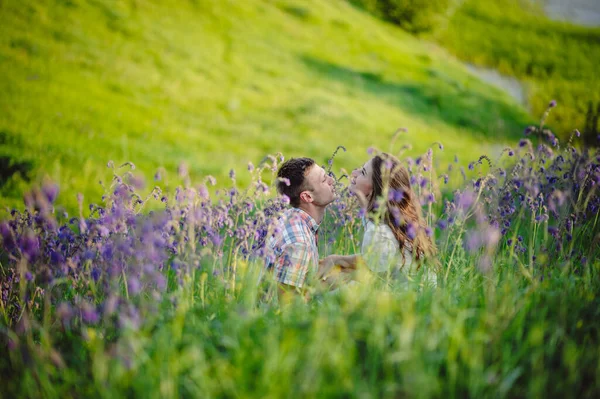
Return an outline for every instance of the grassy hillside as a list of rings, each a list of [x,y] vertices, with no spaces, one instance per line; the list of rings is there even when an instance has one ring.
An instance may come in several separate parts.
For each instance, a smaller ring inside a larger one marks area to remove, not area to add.
[[[2,169],[0,192],[2,206],[20,206],[23,191],[48,176],[61,184],[58,202],[76,210],[76,192],[83,192],[87,201],[98,202],[103,189],[97,182],[111,178],[106,163],[132,161],[151,187],[153,174],[162,167],[174,174],[181,161],[187,163],[192,179],[199,181],[210,173],[223,181],[231,168],[243,169],[249,160],[257,164],[266,154],[280,152],[288,156],[309,155],[323,162],[338,145],[345,145],[349,151],[338,159],[339,166],[349,168],[365,161],[367,147],[373,145],[387,149],[392,133],[400,126],[410,129],[395,146],[411,143],[413,155],[425,151],[436,139],[445,143],[448,160],[459,152],[465,157],[476,157],[491,144],[521,132],[529,117],[509,97],[468,75],[461,65],[439,48],[380,21],[343,1],[238,1],[210,0],[179,2],[133,0],[120,2],[67,0],[21,1],[1,0],[0,7],[0,162]]]
[[[561,137],[567,137],[574,128],[584,131],[587,109],[592,102],[594,109],[600,102],[600,78],[597,71],[600,60],[600,29],[576,26],[569,23],[549,20],[538,2],[517,0],[496,0],[489,2],[467,0],[454,10],[447,24],[439,26],[434,35],[439,42],[460,58],[475,64],[495,68],[505,74],[516,76],[525,81],[529,89],[528,102],[533,115],[542,114],[546,108],[550,99],[556,99],[560,106],[553,115],[552,126]]]

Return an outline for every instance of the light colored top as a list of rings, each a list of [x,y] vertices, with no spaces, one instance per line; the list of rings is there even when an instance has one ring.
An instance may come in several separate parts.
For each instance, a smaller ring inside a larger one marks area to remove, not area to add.
[[[376,224],[370,220],[364,220],[365,231],[361,249],[362,256],[367,266],[372,272],[380,274],[389,273],[394,276],[399,273],[406,276],[416,275],[417,271],[417,262],[413,261],[412,247],[409,243],[403,247],[404,259],[401,254],[399,244],[390,227],[386,223]],[[436,284],[436,277],[434,272],[426,269],[424,279],[435,286]]]
[[[311,269],[316,272],[319,259],[316,236],[319,225],[309,214],[298,208],[289,208],[284,214],[277,225],[274,233],[268,240],[266,261],[265,266],[268,271],[273,272],[276,280],[281,283],[297,287],[303,287],[307,272]]]

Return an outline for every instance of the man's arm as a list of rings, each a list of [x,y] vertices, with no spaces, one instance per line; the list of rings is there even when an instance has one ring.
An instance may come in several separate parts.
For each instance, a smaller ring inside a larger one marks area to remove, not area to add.
[[[334,266],[340,266],[342,272],[351,272],[356,270],[358,263],[363,259],[358,255],[330,255],[320,260],[319,265],[319,277],[325,276],[329,273]]]
[[[327,290],[333,290],[350,282],[353,278],[352,273],[356,271],[358,264],[362,262],[360,255],[330,255],[319,262],[319,270],[318,274],[319,280]]]
[[[301,295],[306,296],[306,290],[303,289],[308,272],[312,263],[312,256],[307,244],[300,242],[296,242],[287,246],[284,250],[283,256],[284,256],[283,264],[277,267],[276,274],[276,279],[278,282],[278,294],[280,301],[287,302],[297,295]]]

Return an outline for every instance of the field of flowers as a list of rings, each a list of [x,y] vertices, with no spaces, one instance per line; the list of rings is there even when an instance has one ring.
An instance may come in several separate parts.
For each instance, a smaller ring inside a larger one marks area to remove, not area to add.
[[[133,164],[109,165],[115,177],[100,202],[71,216],[57,211],[58,187],[50,182],[25,196],[26,209],[1,222],[0,273],[0,354],[1,396],[6,397],[439,397],[597,397],[600,393],[600,240],[599,215],[600,152],[578,147],[576,130],[568,142],[561,142],[542,124],[528,128],[522,139],[495,159],[460,160],[444,165],[437,160],[444,143],[433,143],[426,153],[415,159],[403,157],[411,172],[439,250],[438,287],[421,284],[419,278],[406,282],[375,280],[359,283],[332,295],[314,287],[309,301],[280,306],[272,295],[268,275],[259,282],[267,237],[274,232],[274,221],[287,204],[268,184],[284,156],[270,156],[258,165],[247,165],[252,184],[241,188],[232,169],[230,189],[209,194],[215,178],[208,176],[201,185],[192,185],[183,164],[178,173],[184,183],[171,195],[160,191],[165,175],[155,175],[156,187],[149,192],[136,177]],[[359,209],[345,188],[344,170],[336,171],[333,155],[326,168],[336,175],[339,196],[330,207],[320,231],[320,254],[354,253],[360,241]]]

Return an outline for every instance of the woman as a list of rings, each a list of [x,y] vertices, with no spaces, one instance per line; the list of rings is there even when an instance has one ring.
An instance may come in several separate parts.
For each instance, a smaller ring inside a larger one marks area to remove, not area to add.
[[[364,166],[353,171],[349,188],[358,198],[366,212],[364,221],[365,231],[360,255],[331,255],[320,261],[325,267],[342,266],[342,271],[355,268],[359,261],[363,260],[368,268],[375,273],[394,277],[399,274],[410,275],[419,270],[424,260],[429,258],[433,260],[437,251],[431,239],[426,233],[426,225],[417,196],[411,187],[408,170],[400,164],[399,160],[391,155],[383,153],[367,161]],[[432,270],[425,270],[425,279],[435,285],[436,277]]]

